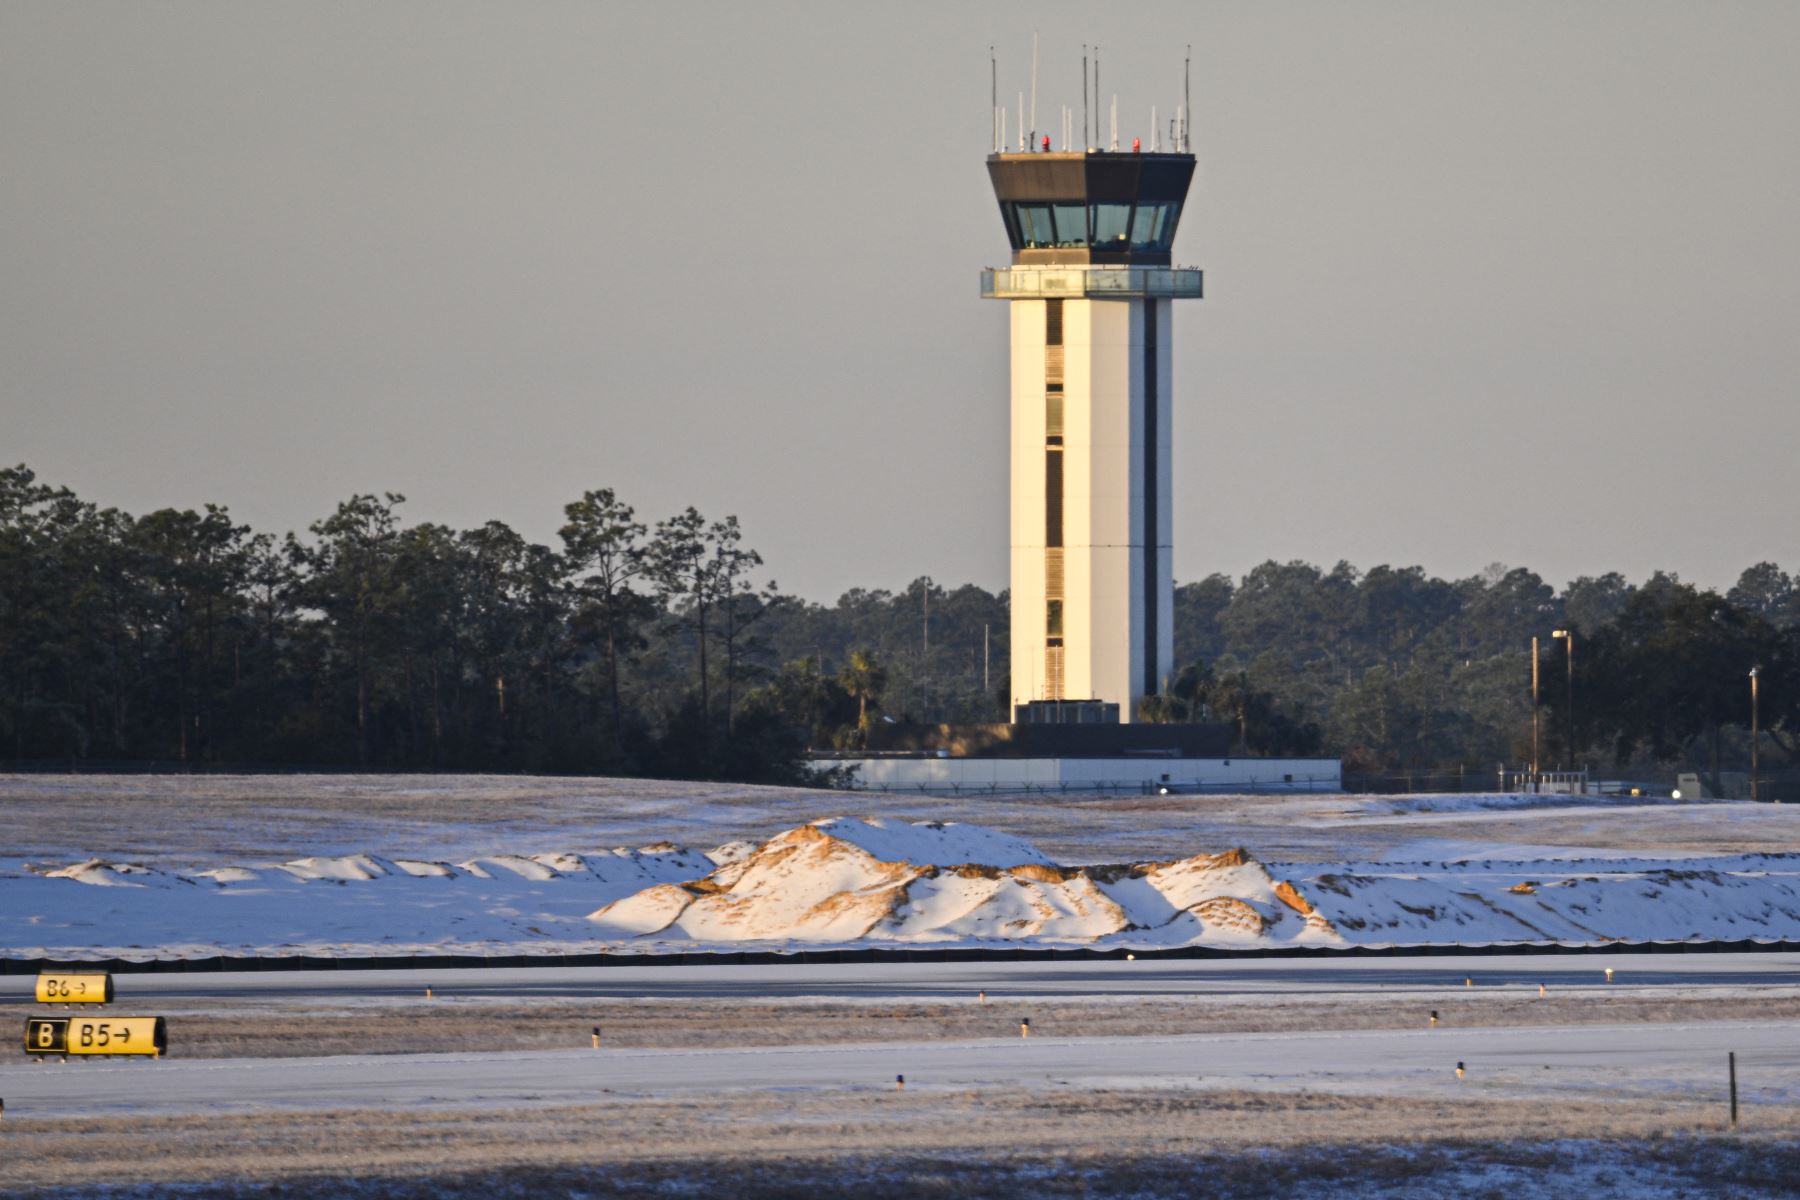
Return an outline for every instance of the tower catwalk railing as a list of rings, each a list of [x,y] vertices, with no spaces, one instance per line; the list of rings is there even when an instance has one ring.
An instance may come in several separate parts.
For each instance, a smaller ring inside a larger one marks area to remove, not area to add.
[[[981,280],[981,296],[990,299],[1106,298],[1127,299],[1202,299],[1203,271],[1192,268],[1152,267],[1016,267],[983,269]]]

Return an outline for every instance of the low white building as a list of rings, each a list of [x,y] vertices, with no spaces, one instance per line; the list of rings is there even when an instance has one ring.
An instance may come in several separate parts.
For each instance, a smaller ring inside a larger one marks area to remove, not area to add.
[[[1328,793],[1342,791],[1341,761],[1334,758],[1202,758],[1138,757],[1087,758],[965,757],[907,755],[817,759],[811,764],[817,769],[855,767],[853,787],[862,790],[935,794],[1044,792],[1049,793],[1264,792]]]

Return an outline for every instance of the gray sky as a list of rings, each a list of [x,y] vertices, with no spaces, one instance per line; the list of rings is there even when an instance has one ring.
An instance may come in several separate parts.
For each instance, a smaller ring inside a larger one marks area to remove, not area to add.
[[[543,540],[582,489],[612,485],[652,520],[686,505],[738,515],[783,587],[823,600],[850,586],[898,586],[919,574],[1000,587],[1007,571],[1007,329],[1004,305],[978,299],[978,271],[1007,255],[987,176],[990,41],[998,45],[1003,97],[1027,87],[1031,32],[1042,31],[1039,126],[1080,98],[1080,43],[1098,41],[1127,138],[1178,101],[1182,44],[1193,42],[1196,175],[1175,260],[1207,269],[1207,300],[1176,305],[1176,577],[1242,571],[1266,558],[1413,564],[1460,576],[1500,559],[1549,576],[1665,568],[1719,586],[1760,558],[1800,566],[1792,472],[1800,437],[1800,6],[1788,3],[637,4],[585,3],[0,3],[0,458],[132,511],[219,501],[261,529],[302,528],[354,491],[404,491],[409,518],[467,525],[496,516]]]

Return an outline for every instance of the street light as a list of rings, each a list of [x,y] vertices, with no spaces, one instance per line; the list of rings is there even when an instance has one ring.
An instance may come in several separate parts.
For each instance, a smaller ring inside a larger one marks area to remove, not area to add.
[[[1573,629],[1562,629],[1553,631],[1552,638],[1565,640],[1567,665],[1566,674],[1566,691],[1565,706],[1567,714],[1568,739],[1566,769],[1572,772],[1574,768],[1573,761],[1573,754],[1575,743],[1575,726],[1572,700],[1573,678]]]
[[[1531,760],[1532,792],[1538,792],[1539,759],[1539,638],[1534,635],[1531,640],[1532,749]]]
[[[1750,782],[1751,798],[1753,802],[1758,801],[1759,783],[1759,771],[1758,686],[1760,667],[1753,666],[1749,673],[1752,707],[1752,766]]]

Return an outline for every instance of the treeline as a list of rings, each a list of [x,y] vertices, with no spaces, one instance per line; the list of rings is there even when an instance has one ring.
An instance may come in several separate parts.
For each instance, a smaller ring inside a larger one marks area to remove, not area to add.
[[[256,533],[220,507],[129,515],[40,482],[25,466],[0,471],[0,756],[19,761],[91,760],[608,773],[806,783],[807,747],[857,748],[876,723],[1007,720],[1007,597],[972,586],[948,589],[921,578],[900,592],[853,590],[826,606],[779,593],[733,517],[708,519],[692,509],[652,521],[605,489],[570,502],[552,544],[535,544],[499,521],[464,530],[406,520],[400,495],[355,495],[301,535]],[[1717,765],[1747,757],[1748,668],[1758,666],[1765,763],[1793,757],[1800,595],[1788,574],[1761,563],[1723,597],[1662,574],[1634,586],[1615,574],[1577,580],[1559,593],[1530,571],[1496,569],[1456,582],[1407,569],[1265,563],[1237,582],[1219,574],[1177,589],[1177,672],[1144,718],[1230,721],[1248,752],[1343,755],[1353,772],[1526,762],[1530,748],[1529,640],[1540,637],[1542,762]],[[1565,680],[1566,646],[1552,631],[1573,632],[1575,676]]]
[[[1004,600],[972,587],[947,591],[921,579],[907,593],[851,592],[829,609],[779,594],[732,516],[711,521],[692,509],[650,523],[609,490],[593,490],[567,506],[555,545],[537,545],[499,521],[464,530],[403,520],[401,495],[354,495],[302,536],[256,533],[218,506],[130,515],[43,483],[25,466],[0,471],[0,754],[19,761],[80,759],[588,772],[805,782],[807,746],[853,746],[887,708],[945,719],[989,719],[996,706],[983,694],[981,644],[952,636],[952,629],[994,630],[993,662],[1005,663]]]
[[[1750,669],[1758,669],[1757,705],[1764,766],[1792,762],[1800,724],[1800,592],[1795,579],[1770,562],[1752,566],[1724,596],[1659,572],[1637,585],[1614,573],[1578,578],[1559,592],[1531,571],[1494,566],[1476,577],[1444,581],[1416,568],[1376,567],[1364,573],[1342,562],[1327,572],[1309,564],[1268,562],[1236,581],[1220,574],[1177,589],[1177,659],[1192,664],[1185,677],[1250,700],[1205,708],[1198,715],[1238,719],[1247,709],[1249,741],[1270,748],[1302,731],[1316,733],[1320,747],[1345,759],[1346,770],[1372,772],[1529,763],[1533,722],[1530,645],[1539,645],[1539,761],[1546,769],[1570,765],[1609,769],[1687,765],[1710,771],[1747,764],[1752,716]]]

